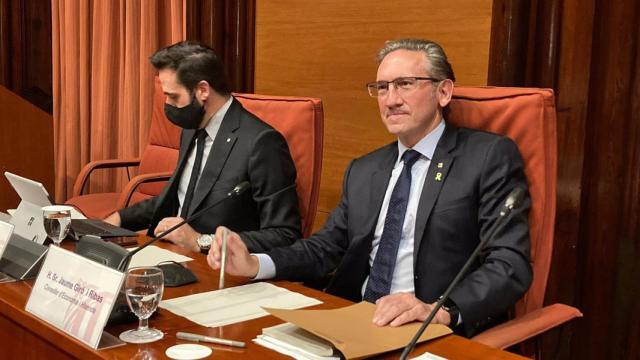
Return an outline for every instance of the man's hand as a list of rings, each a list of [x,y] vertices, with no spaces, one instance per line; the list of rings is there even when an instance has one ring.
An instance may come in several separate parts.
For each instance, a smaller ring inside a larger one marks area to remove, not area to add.
[[[397,293],[381,297],[376,303],[376,309],[372,318],[373,323],[379,326],[383,326],[387,325],[394,326],[399,326],[412,321],[424,321],[435,306],[435,303],[431,304],[427,304],[416,298],[414,294],[410,293]],[[450,321],[450,317],[447,311],[440,309],[437,313],[432,322],[434,324],[440,324],[449,325]]]
[[[117,211],[115,212],[104,219],[104,221],[115,226],[121,227],[121,218],[118,212]]]
[[[188,224],[184,224],[165,236],[163,238],[172,242],[177,245],[195,252],[200,252],[200,248],[197,243],[197,238],[202,235],[197,232]],[[154,231],[154,235],[157,236],[184,220],[180,217],[168,217],[161,220],[156,227]]]
[[[257,257],[251,255],[243,241],[237,233],[227,230],[227,245],[226,264],[225,269],[227,274],[238,276],[242,276],[252,278],[257,275],[259,268],[259,263]],[[221,266],[223,232],[225,228],[221,226],[216,229],[215,238],[210,249],[207,257],[207,261],[210,267],[217,271]]]

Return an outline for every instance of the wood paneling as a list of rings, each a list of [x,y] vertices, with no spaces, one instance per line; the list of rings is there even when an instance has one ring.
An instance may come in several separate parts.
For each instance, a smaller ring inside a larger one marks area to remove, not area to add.
[[[528,28],[518,39],[505,36],[493,39],[498,43],[508,41],[528,50],[525,62],[511,61],[508,65],[501,64],[502,53],[491,51],[490,84],[553,87],[557,96],[558,122],[558,200],[554,255],[546,299],[547,303],[562,302],[577,306],[584,312],[584,317],[542,338],[542,359],[637,359],[640,352],[640,305],[637,301],[640,291],[640,266],[637,260],[640,255],[640,222],[638,216],[640,206],[640,104],[640,30],[637,20],[640,16],[640,4],[633,0],[609,2],[572,0],[536,0],[526,15],[505,13],[504,18],[526,20]],[[508,33],[509,29],[504,22],[494,21],[492,34]],[[512,74],[527,74],[523,79]],[[495,48],[511,46],[505,43]]]
[[[253,65],[255,14],[255,0],[187,0],[187,39],[199,41],[213,48],[222,59],[229,82],[232,91],[249,93],[253,92]]]
[[[320,97],[324,103],[325,126],[324,152],[319,211],[326,213],[335,206],[341,193],[342,175],[349,161],[393,140],[381,123],[376,100],[368,96],[364,84],[375,79],[377,67],[375,56],[386,40],[406,37],[425,38],[439,42],[446,49],[460,85],[482,85],[486,83],[487,76],[491,10],[491,0],[453,0],[445,2],[430,2],[427,7],[423,1],[384,2],[327,0],[323,1],[306,1],[300,0],[274,1],[258,0],[256,6],[255,93]],[[316,224],[321,220],[325,216],[318,216]]]
[[[52,69],[51,24],[51,1],[0,0],[0,84],[6,87],[47,112],[52,113]]]
[[[4,176],[4,172],[8,171],[42,182],[49,191],[53,191],[54,187],[53,162],[53,124],[52,117],[4,87],[0,85],[0,124],[1,128],[0,133],[0,211],[4,211],[8,208],[16,208],[19,202],[19,198]]]

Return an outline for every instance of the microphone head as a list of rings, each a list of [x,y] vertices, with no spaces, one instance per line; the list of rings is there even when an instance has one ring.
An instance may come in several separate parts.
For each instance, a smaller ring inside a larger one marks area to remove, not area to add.
[[[507,197],[500,213],[503,216],[511,212],[511,210],[515,209],[521,206],[523,201],[525,197],[525,192],[521,187],[517,187],[511,191]]]
[[[233,190],[227,195],[232,196],[238,196],[240,195],[250,188],[250,183],[247,181],[243,181],[235,186]]]

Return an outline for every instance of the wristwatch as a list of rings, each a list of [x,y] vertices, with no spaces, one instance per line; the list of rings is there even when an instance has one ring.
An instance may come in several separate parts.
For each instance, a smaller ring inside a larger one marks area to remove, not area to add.
[[[213,236],[209,234],[203,234],[198,237],[196,241],[198,246],[199,246],[201,253],[208,253],[209,250],[213,241]]]
[[[449,313],[450,317],[450,322],[449,327],[453,329],[454,328],[458,325],[460,312],[458,308],[452,300],[448,299],[446,300],[442,307],[442,308]]]

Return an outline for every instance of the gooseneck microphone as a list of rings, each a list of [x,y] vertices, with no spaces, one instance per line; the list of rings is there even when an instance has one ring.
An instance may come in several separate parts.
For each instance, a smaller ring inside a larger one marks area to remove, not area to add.
[[[504,220],[513,210],[521,206],[525,196],[525,191],[521,188],[517,187],[509,193],[500,211],[499,216],[492,230],[490,235],[482,239],[469,257],[467,261],[455,277],[430,313],[412,339],[404,349],[400,359],[405,360],[414,348],[418,340],[444,303],[447,301],[453,288],[458,284],[478,255],[488,242],[494,238],[498,228]]]
[[[121,261],[118,266],[118,270],[123,272],[125,271],[130,259],[137,253],[185,224],[197,219],[207,211],[215,207],[228,199],[236,197],[242,194],[250,188],[250,184],[247,180],[238,184],[222,198],[208,206],[193,214],[177,224],[166,230],[157,236],[154,237],[141,246],[127,254]]]

